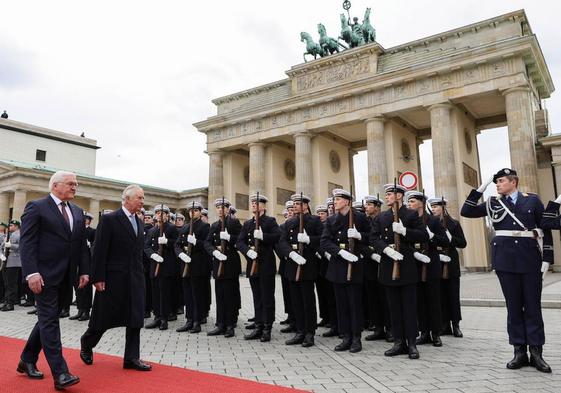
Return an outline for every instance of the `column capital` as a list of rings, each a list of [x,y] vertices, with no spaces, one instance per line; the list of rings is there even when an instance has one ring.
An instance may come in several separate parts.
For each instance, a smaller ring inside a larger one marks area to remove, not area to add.
[[[207,151],[207,155],[211,156],[212,155],[221,155],[225,152],[221,150],[216,149],[218,150],[215,150]]]
[[[248,147],[250,147],[250,148],[254,146],[264,146],[262,147],[266,146],[266,143],[259,141],[255,141],[257,142],[252,142],[248,143]]]
[[[529,86],[528,86],[522,85],[524,86],[518,86],[510,88],[503,90],[501,90],[501,94],[504,96],[505,96],[511,93],[520,92],[530,92],[530,90]]]
[[[307,137],[311,138],[315,135],[308,131],[300,131],[292,134],[292,136],[295,140],[298,137]]]
[[[451,110],[452,109],[455,107],[451,102],[447,101],[444,102],[435,104],[426,107],[429,112],[430,112],[435,109],[439,109],[439,108]]]
[[[380,114],[378,115],[374,115],[371,117],[365,119],[362,121],[366,124],[368,124],[372,122],[379,122],[383,123],[387,121],[388,120],[384,115]]]

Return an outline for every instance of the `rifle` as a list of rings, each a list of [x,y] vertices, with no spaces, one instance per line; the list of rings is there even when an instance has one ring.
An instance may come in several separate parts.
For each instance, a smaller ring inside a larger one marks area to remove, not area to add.
[[[428,222],[428,216],[426,210],[426,198],[424,188],[423,190],[423,213],[422,220],[425,226],[427,226]],[[426,263],[422,263],[421,278],[422,283],[427,281],[427,272],[428,268]],[[428,243],[425,243],[425,245],[423,248],[424,253],[428,256],[428,252],[429,248]]]
[[[191,218],[189,226],[189,236],[193,235],[193,228],[195,220],[194,219],[194,207],[195,203],[193,200],[192,205],[191,214]],[[182,272],[182,278],[184,278],[188,277],[190,269],[190,264],[188,263],[183,264],[185,265]],[[191,258],[193,244],[189,243],[188,244],[186,250],[185,250],[187,255]]]
[[[259,222],[259,192],[257,192],[256,206],[255,221],[255,230],[256,230],[260,229]],[[258,262],[259,255],[253,261],[251,270],[250,275],[250,277],[253,276],[258,273],[259,269],[259,260]],[[259,239],[255,239],[255,236],[253,239],[254,247],[254,252],[259,253]]]
[[[222,214],[220,218],[220,230],[222,233],[225,229],[225,216],[224,201],[225,199],[223,195],[222,200],[222,204],[221,206]],[[219,265],[217,275],[218,278],[222,277],[224,272],[224,261],[219,261]],[[226,254],[227,241],[221,238],[220,244],[221,251],[225,256]]]
[[[348,219],[348,229],[350,229],[354,227],[354,218],[353,214],[352,201],[353,188],[351,185],[351,199],[349,204],[350,210],[349,208]],[[352,277],[353,263],[351,262],[347,262],[347,280],[348,282],[352,281]],[[348,239],[349,247],[349,252],[354,253],[355,245],[355,240],[354,238],[350,238]]]
[[[163,201],[160,207],[161,208],[160,213],[160,236],[161,238],[164,234],[164,220],[163,216],[164,214],[163,205]],[[163,244],[159,244],[158,249],[158,253],[163,259],[164,257],[164,246]],[[154,277],[156,277],[159,275],[160,265],[162,262],[161,263],[157,263],[155,268]]]
[[[299,233],[303,233],[304,231],[304,223],[303,202],[303,194],[301,191],[300,198],[300,202],[299,223]],[[301,275],[301,266],[299,263],[297,267],[295,280],[296,282],[300,281]],[[299,242],[298,245],[298,252],[303,258],[304,254],[304,243]]]
[[[446,232],[447,229],[448,223],[446,208],[444,198],[442,195],[442,224]],[[442,275],[442,279],[449,279],[449,273],[448,262],[445,262],[443,265]],[[447,250],[443,250],[444,254],[447,254]]]
[[[397,188],[396,178],[394,178],[394,192],[393,215],[393,222],[399,222],[399,204],[397,200]],[[392,280],[395,281],[400,279],[400,268],[398,260],[394,260],[393,263],[392,276]],[[394,233],[394,246],[396,251],[400,252],[400,236],[398,233]]]

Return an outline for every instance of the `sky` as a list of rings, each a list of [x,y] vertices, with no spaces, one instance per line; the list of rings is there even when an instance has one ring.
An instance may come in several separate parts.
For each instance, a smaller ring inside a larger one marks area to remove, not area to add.
[[[302,62],[304,47],[299,38],[300,31],[309,31],[317,40],[316,24],[324,23],[330,36],[338,36],[342,1],[329,0],[285,1],[142,1],[0,1],[2,20],[0,27],[0,110],[7,110],[11,119],[78,135],[83,132],[99,142],[96,175],[178,190],[208,186],[208,157],[205,153],[205,137],[191,125],[217,113],[211,99],[285,78],[285,71]],[[523,8],[539,41],[555,83],[561,73],[561,53],[556,45],[561,39],[554,17],[561,15],[561,2],[501,0],[471,1],[398,1],[352,0],[351,16],[362,17],[366,7],[372,7],[371,21],[377,31],[377,41],[386,48]],[[498,169],[510,165],[505,128],[482,132],[478,138],[483,179]],[[355,172],[357,196],[365,195],[367,191],[366,153],[355,155]],[[430,140],[421,146],[421,160],[429,163],[422,168],[425,187],[430,194],[433,189]],[[547,102],[553,130],[561,120],[561,100],[556,93]]]

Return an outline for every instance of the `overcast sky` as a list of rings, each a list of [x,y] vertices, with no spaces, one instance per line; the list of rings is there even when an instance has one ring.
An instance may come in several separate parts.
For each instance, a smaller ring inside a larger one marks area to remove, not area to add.
[[[318,22],[324,23],[330,36],[338,36],[342,1],[321,0],[245,1],[68,1],[3,1],[0,10],[0,110],[7,110],[11,119],[94,138],[102,148],[97,155],[97,175],[180,190],[208,185],[208,159],[205,153],[205,137],[191,125],[216,113],[210,99],[285,78],[284,72],[302,61],[303,45],[299,39],[300,31],[309,31],[317,39],[316,27]],[[556,20],[561,14],[561,1],[394,1],[352,0],[351,15],[361,18],[367,5],[373,8],[371,20],[377,32],[377,41],[386,48],[523,8],[540,43],[554,81],[561,72],[559,44],[561,36]],[[479,141],[483,177],[510,163],[505,129],[483,131]],[[363,152],[356,157],[355,167],[358,196],[367,192],[366,157]],[[556,93],[547,103],[554,131],[561,120],[561,101]],[[432,167],[425,165],[423,172],[427,193],[432,192]],[[432,160],[429,141],[422,146],[421,155],[424,162]]]

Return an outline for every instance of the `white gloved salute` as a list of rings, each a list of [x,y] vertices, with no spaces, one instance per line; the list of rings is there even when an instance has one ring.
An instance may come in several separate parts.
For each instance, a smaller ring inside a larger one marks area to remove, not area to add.
[[[448,238],[451,243],[452,241],[452,236],[448,229],[445,230],[447,231],[445,231]]]
[[[477,190],[478,192],[483,193],[487,188],[493,181],[493,176],[490,176],[486,181],[481,184]]]
[[[303,233],[298,233],[297,238],[298,242],[301,243],[309,244],[310,242],[310,238],[307,234],[305,230],[304,229]]]
[[[330,253],[326,251],[325,253],[324,251],[324,255],[327,260],[330,261],[331,257],[331,254]]]
[[[168,243],[168,239],[165,237],[165,233],[163,236],[159,237],[158,238],[158,244],[161,245],[166,245]]]
[[[561,204],[561,195],[560,195],[553,201],[556,203]]]
[[[426,230],[429,236],[429,240],[432,240],[433,236],[434,238],[434,233],[432,232],[428,226],[426,226]]]
[[[196,245],[197,241],[196,236],[194,235],[188,235],[187,238],[188,243],[192,244],[193,246]]]
[[[406,228],[403,224],[401,220],[398,222],[393,222],[392,225],[393,232],[400,234],[404,236],[406,235]]]
[[[222,253],[218,250],[214,250],[212,254],[217,260],[221,261],[225,261],[227,258],[227,256]]]
[[[451,258],[448,256],[443,254],[439,254],[439,258],[441,262],[443,262],[447,263],[451,262]]]
[[[158,263],[162,263],[164,259],[160,255],[156,253],[152,253],[150,257],[153,260]]]
[[[419,252],[414,252],[414,254],[413,254],[416,260],[420,261],[424,263],[430,263],[430,257]]]
[[[249,249],[251,250],[248,250],[246,254],[249,258],[254,260],[255,259],[256,259],[258,255],[256,251]]]
[[[385,249],[384,247],[383,253],[387,255],[389,257],[394,260],[399,260],[397,261],[403,260],[404,256],[399,252],[390,247],[386,247]]]
[[[362,237],[360,232],[357,230],[355,226],[352,227],[354,228],[349,228],[347,231],[347,237],[349,238],[353,238],[359,240],[361,240]]]
[[[191,257],[188,255],[182,252],[177,256],[182,260],[182,261],[186,263],[190,263],[191,261]]]
[[[7,249],[11,248],[11,243],[10,241],[6,241],[4,244],[5,248],[7,248]]]
[[[341,257],[349,262],[356,262],[358,261],[358,257],[355,255],[345,250],[341,249],[338,253]]]
[[[381,255],[379,254],[374,253],[372,254],[371,255],[371,259],[377,262],[380,262],[381,260]]]
[[[263,231],[260,229],[255,229],[254,232],[253,237],[256,239],[263,240]]]
[[[228,232],[226,228],[225,230],[220,232],[220,239],[223,240],[230,241],[231,236]]]
[[[302,265],[306,263],[306,259],[296,252],[295,251],[291,251],[289,255],[290,260],[291,259],[299,265]]]
[[[550,263],[543,261],[542,264],[541,269],[542,275],[542,279],[544,279],[547,272],[549,268],[550,264]]]

